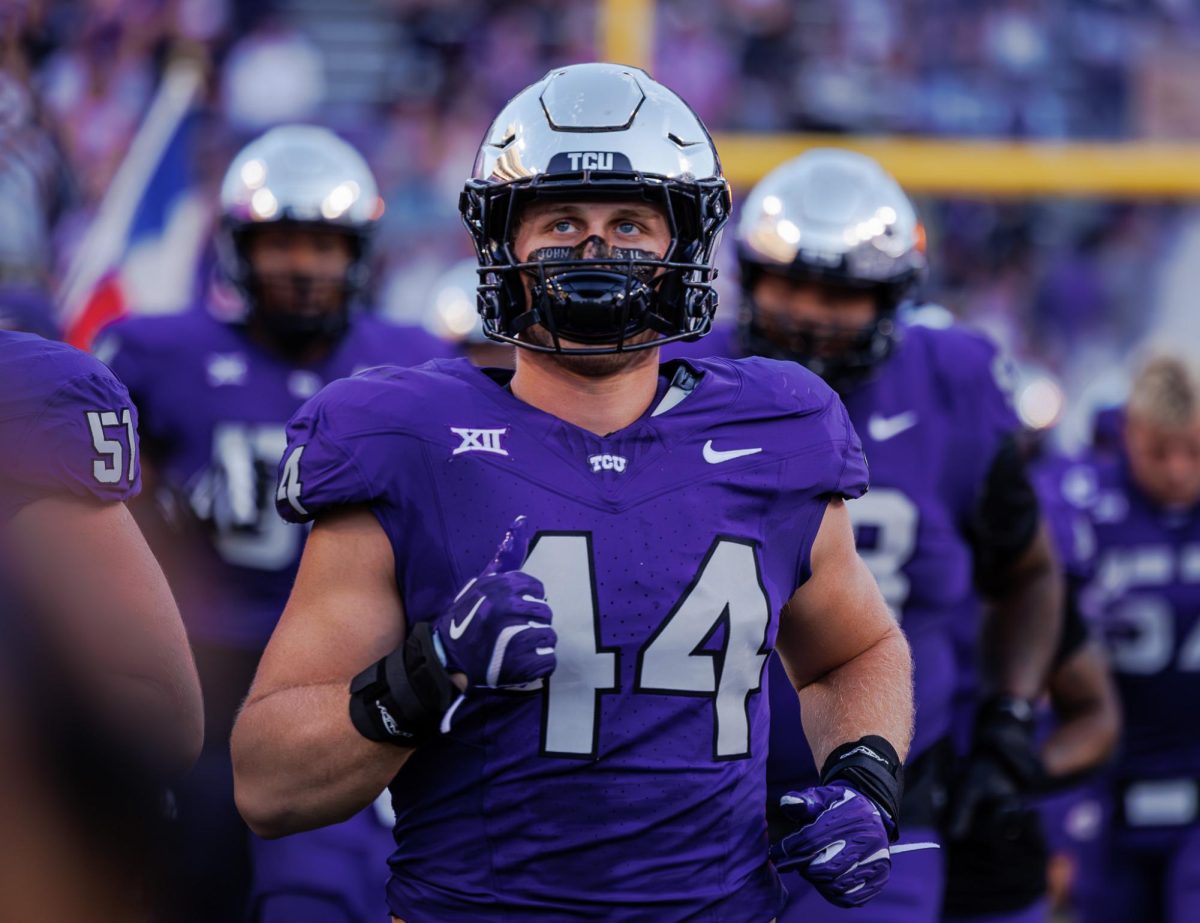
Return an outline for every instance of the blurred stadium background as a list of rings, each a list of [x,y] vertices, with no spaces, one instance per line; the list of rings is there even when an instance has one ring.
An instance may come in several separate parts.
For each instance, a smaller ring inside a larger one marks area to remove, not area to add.
[[[362,148],[375,170],[387,205],[377,246],[376,305],[385,316],[410,319],[424,315],[435,279],[470,250],[454,205],[487,121],[508,97],[555,65],[600,58],[641,65],[687,98],[714,132],[737,195],[778,161],[814,143],[852,146],[877,156],[915,196],[928,232],[931,268],[924,295],[999,338],[1023,369],[1022,413],[1032,425],[1054,423],[1067,396],[1060,438],[1068,447],[1082,440],[1091,408],[1121,398],[1127,358],[1145,341],[1196,339],[1200,264],[1200,8],[1187,0],[849,0],[837,3],[790,0],[525,0],[9,0],[1,6],[0,141],[0,312],[11,326],[53,325],[83,343],[99,323],[120,311],[166,312],[188,309],[211,276],[210,226],[217,182],[234,151],[252,136],[283,120],[325,123]],[[723,320],[732,320],[736,306],[727,249]]]

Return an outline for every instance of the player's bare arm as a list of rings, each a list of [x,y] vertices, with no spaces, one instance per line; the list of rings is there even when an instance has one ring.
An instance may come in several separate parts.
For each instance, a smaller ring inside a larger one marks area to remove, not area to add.
[[[845,502],[837,498],[829,503],[812,549],[812,576],[792,597],[781,621],[777,649],[801,699],[805,732],[819,767],[838,745],[870,734],[888,739],[902,759],[907,752],[912,730],[912,670],[907,641],[890,613],[869,570],[857,554]]]
[[[981,631],[983,680],[986,688],[993,693],[1029,700],[1035,698],[1045,689],[1061,628],[1062,581],[1048,529],[1041,522],[1025,550],[1007,563],[995,565],[983,578],[990,602]]]
[[[1048,687],[1056,719],[1055,729],[1042,745],[1041,758],[1046,774],[1052,779],[1064,779],[1095,769],[1111,757],[1117,746],[1121,724],[1120,705],[1107,658],[1099,641],[1089,640],[1069,656],[1054,672]]]
[[[772,846],[771,856],[778,869],[797,868],[829,902],[842,907],[861,906],[881,889],[890,875],[890,842],[899,837],[900,765],[911,741],[913,720],[912,661],[908,646],[869,571],[856,552],[846,505],[840,498],[829,501],[811,551],[811,576],[789,601],[781,620],[777,648],[800,698],[803,726],[821,774],[819,785],[783,795],[778,811],[795,829]],[[844,845],[829,856],[826,851],[837,841]]]
[[[101,713],[166,772],[184,772],[195,761],[203,740],[203,714],[199,682],[179,613],[162,572],[125,504],[51,495],[22,508],[7,525],[8,545],[25,591],[40,613],[48,617],[56,645],[101,704]]]
[[[372,802],[403,765],[411,751],[368,740],[355,730],[346,704],[349,681],[366,666],[401,645],[405,639],[404,614],[394,577],[392,547],[374,515],[361,509],[327,515],[315,525],[305,547],[293,593],[265,651],[253,685],[233,730],[232,747],[238,808],[252,829],[263,837],[281,836],[343,820]]]

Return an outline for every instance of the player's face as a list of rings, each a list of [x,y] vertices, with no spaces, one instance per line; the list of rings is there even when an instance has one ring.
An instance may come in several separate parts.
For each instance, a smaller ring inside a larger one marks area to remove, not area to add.
[[[758,321],[767,336],[777,332],[781,341],[786,341],[790,332],[799,327],[820,327],[824,333],[818,345],[819,353],[834,356],[850,345],[858,334],[875,320],[877,309],[876,297],[870,292],[827,285],[811,281],[800,281],[764,272],[756,281],[751,293],[756,305]]]
[[[523,262],[539,251],[549,247],[579,249],[578,258],[597,259],[607,257],[613,249],[640,250],[659,258],[665,254],[671,237],[665,213],[661,206],[635,200],[597,202],[533,202],[523,210],[513,243],[516,254]]]
[[[671,235],[665,211],[661,206],[637,200],[594,202],[531,202],[521,214],[513,242],[514,252],[521,261],[529,261],[548,248],[564,248],[570,251],[573,259],[602,259],[612,255],[614,251],[639,251],[651,258],[662,258],[670,245]],[[646,362],[656,361],[655,349],[597,356],[553,356],[555,361],[576,373],[590,377],[603,377]],[[540,324],[529,329],[524,335],[538,345],[553,346],[554,340]],[[659,336],[653,331],[645,331],[630,339],[631,345],[647,342]],[[532,276],[525,275],[526,297],[531,297]],[[586,346],[563,338],[560,343],[567,348]]]
[[[1156,501],[1166,506],[1190,506],[1200,501],[1200,418],[1193,421],[1191,425],[1180,428],[1163,428],[1132,414],[1127,419],[1125,430],[1125,442],[1132,475],[1138,486]]]
[[[302,316],[333,314],[343,309],[346,296],[346,276],[354,257],[351,238],[332,230],[267,225],[257,229],[247,238],[246,255],[255,278],[259,307],[266,312]]]

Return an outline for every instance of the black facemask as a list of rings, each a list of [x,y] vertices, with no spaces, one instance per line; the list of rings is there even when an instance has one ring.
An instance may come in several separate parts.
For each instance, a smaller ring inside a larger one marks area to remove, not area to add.
[[[656,266],[644,261],[659,261],[659,254],[635,248],[610,247],[600,236],[593,235],[573,247],[544,247],[530,254],[527,261],[539,263],[539,272],[532,272],[532,314],[556,339],[560,337],[584,344],[610,344],[625,341],[651,327],[655,293],[654,281]]]
[[[289,310],[271,310],[263,307],[263,286],[268,280],[261,276],[253,277],[247,289],[254,305],[251,311],[253,319],[285,352],[302,352],[315,342],[322,340],[335,340],[344,334],[350,323],[350,293],[345,283],[332,280],[316,279],[309,276],[292,274],[286,280],[294,293]],[[317,286],[336,286],[339,290],[340,307],[335,311],[306,310]]]
[[[893,305],[881,304],[875,319],[857,331],[836,325],[805,321],[764,324],[752,296],[744,292],[739,321],[741,348],[747,354],[800,363],[815,373],[840,394],[845,395],[868,379],[876,368],[890,355],[899,333]]]

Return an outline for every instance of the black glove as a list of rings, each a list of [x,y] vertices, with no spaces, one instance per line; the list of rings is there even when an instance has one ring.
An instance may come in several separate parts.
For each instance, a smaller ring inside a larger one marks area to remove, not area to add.
[[[1040,816],[1036,811],[1026,809],[1006,819],[1006,832],[1015,836],[998,837],[989,835],[987,830],[971,831],[965,839],[950,840],[945,843],[946,879],[943,913],[950,917],[986,916],[1017,913],[1046,895],[1048,854]]]
[[[1018,839],[1026,827],[1024,797],[1042,783],[1045,774],[1033,742],[1033,707],[1027,700],[999,695],[985,702],[977,712],[971,748],[966,760],[965,768],[951,794],[946,831],[950,840],[961,840],[971,837]]]

